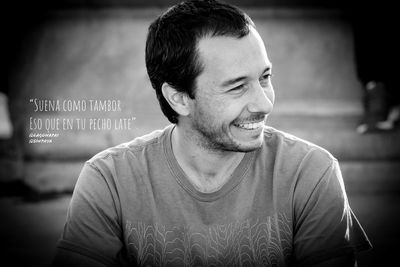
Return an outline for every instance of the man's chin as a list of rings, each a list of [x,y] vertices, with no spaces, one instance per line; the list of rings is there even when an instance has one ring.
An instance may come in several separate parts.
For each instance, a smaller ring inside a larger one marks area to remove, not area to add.
[[[246,153],[247,152],[251,152],[258,149],[262,146],[263,142],[263,138],[261,137],[256,140],[249,141],[245,142],[243,141],[239,142],[237,141],[236,140],[235,145],[231,151],[238,152],[242,152]]]
[[[260,148],[261,146],[261,144],[260,144],[256,146],[242,146],[238,147],[237,152],[242,152],[246,153],[247,152],[251,152],[256,150]]]
[[[258,133],[258,134],[250,136],[246,136],[245,138],[232,138],[234,141],[236,145],[238,152],[250,152],[258,149],[262,146],[264,139],[264,137],[262,133]]]

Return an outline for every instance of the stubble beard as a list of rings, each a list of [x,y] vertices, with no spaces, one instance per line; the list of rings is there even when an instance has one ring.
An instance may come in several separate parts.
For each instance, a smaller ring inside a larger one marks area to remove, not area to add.
[[[231,134],[229,130],[233,125],[232,123],[225,127],[221,126],[211,123],[204,118],[201,114],[197,114],[199,119],[201,120],[192,118],[191,130],[189,133],[189,137],[202,149],[211,151],[215,153],[232,152],[240,152],[244,153],[253,151],[261,147],[262,143],[261,141],[259,145],[246,146],[246,144],[242,144],[238,141],[235,141]]]

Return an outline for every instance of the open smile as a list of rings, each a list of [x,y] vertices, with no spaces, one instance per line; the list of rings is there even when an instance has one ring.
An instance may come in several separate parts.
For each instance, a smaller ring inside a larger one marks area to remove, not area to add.
[[[255,130],[263,127],[264,125],[264,121],[258,121],[260,122],[243,123],[233,124],[237,127],[245,130]]]

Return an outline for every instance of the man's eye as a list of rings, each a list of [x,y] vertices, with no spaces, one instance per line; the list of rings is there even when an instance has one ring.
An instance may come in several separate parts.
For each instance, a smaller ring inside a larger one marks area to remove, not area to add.
[[[245,84],[240,84],[242,85],[239,85],[229,90],[229,92],[238,92],[244,89],[245,88]]]
[[[269,73],[264,75],[260,78],[260,82],[261,86],[265,87],[266,85],[267,87],[271,79],[272,75],[272,74]]]
[[[260,78],[263,80],[270,79],[272,76],[272,74],[268,73],[266,74],[265,74]]]

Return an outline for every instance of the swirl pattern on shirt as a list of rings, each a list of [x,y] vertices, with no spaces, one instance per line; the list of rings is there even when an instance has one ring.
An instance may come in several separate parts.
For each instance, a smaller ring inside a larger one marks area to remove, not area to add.
[[[254,221],[246,220],[242,222],[234,222],[222,225],[216,225],[197,227],[176,226],[169,229],[162,225],[156,224],[152,225],[141,222],[134,223],[126,221],[126,229],[128,236],[128,249],[131,262],[138,266],[283,266],[290,265],[290,257],[292,249],[292,230],[291,223],[284,214],[275,214],[262,221],[258,219]]]

